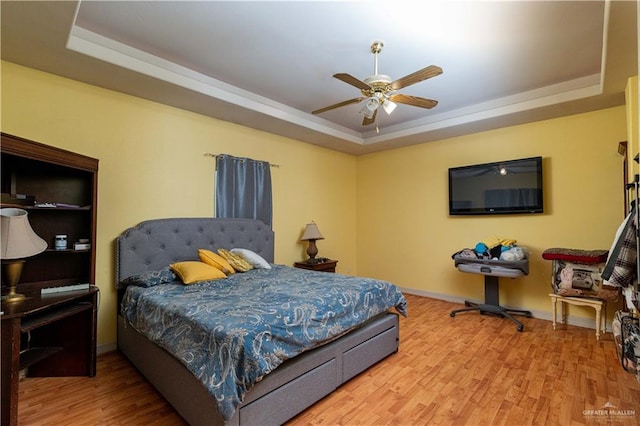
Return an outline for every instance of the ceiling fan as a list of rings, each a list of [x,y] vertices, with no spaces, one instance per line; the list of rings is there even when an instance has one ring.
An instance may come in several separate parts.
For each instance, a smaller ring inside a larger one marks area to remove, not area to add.
[[[333,74],[334,77],[361,90],[362,96],[348,100],[313,111],[312,114],[319,114],[337,108],[367,100],[360,111],[364,116],[362,124],[369,125],[375,122],[378,109],[380,105],[390,115],[399,103],[430,109],[436,106],[438,102],[435,100],[397,93],[396,91],[405,87],[436,76],[443,72],[439,66],[431,65],[394,81],[388,75],[378,74],[378,56],[384,44],[380,41],[374,41],[371,46],[371,51],[374,55],[374,74],[362,80],[358,79],[347,73]]]

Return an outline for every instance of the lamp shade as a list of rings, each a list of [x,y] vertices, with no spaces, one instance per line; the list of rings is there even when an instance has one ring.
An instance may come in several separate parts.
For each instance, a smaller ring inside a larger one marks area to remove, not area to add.
[[[389,100],[385,100],[382,105],[386,113],[389,115],[394,111],[397,106],[398,105],[394,102]]]
[[[27,218],[28,214],[26,210],[14,208],[5,208],[0,210],[0,259],[21,259],[27,257],[33,256],[42,252],[47,248],[47,243],[34,232]]]
[[[301,239],[302,241],[309,240],[315,240],[324,239],[317,226],[314,222],[307,224],[305,230]]]
[[[372,118],[379,105],[379,100],[375,97],[371,97],[367,99],[359,113],[362,114],[366,117],[370,119]]]

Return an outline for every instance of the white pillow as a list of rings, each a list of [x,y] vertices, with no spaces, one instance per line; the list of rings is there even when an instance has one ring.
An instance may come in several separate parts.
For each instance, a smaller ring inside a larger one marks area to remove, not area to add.
[[[271,269],[271,265],[263,258],[259,255],[251,250],[239,248],[235,248],[229,251],[233,253],[241,256],[255,268],[258,269]]]

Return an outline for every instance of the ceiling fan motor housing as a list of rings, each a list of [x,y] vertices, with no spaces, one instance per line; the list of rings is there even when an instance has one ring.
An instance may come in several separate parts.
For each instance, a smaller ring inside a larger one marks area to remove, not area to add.
[[[368,77],[364,79],[364,82],[368,84],[373,87],[374,87],[378,86],[383,87],[391,83],[392,81],[391,77],[387,75],[380,74],[376,74]]]
[[[393,91],[391,88],[390,84],[392,80],[390,76],[381,74],[378,74],[367,77],[363,81],[370,86],[370,89],[365,89],[361,90],[362,96],[370,97],[374,96],[379,98],[387,96],[388,97]]]

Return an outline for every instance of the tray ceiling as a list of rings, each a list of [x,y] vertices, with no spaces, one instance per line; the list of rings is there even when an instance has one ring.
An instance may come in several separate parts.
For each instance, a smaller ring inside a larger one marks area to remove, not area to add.
[[[624,104],[624,90],[628,77],[638,74],[637,4],[624,1],[436,1],[430,2],[198,1],[125,1],[43,2],[1,1],[2,59],[81,81],[352,154],[365,153]],[[442,67],[443,74],[402,89],[402,93],[438,100],[438,106],[429,110],[400,104],[390,116],[379,110],[376,126],[363,126],[358,103],[313,116],[311,111],[361,95],[358,89],[332,77],[336,73],[348,73],[362,80],[374,72],[370,45],[375,39],[385,42],[379,57],[379,72],[395,79],[432,64]]]

